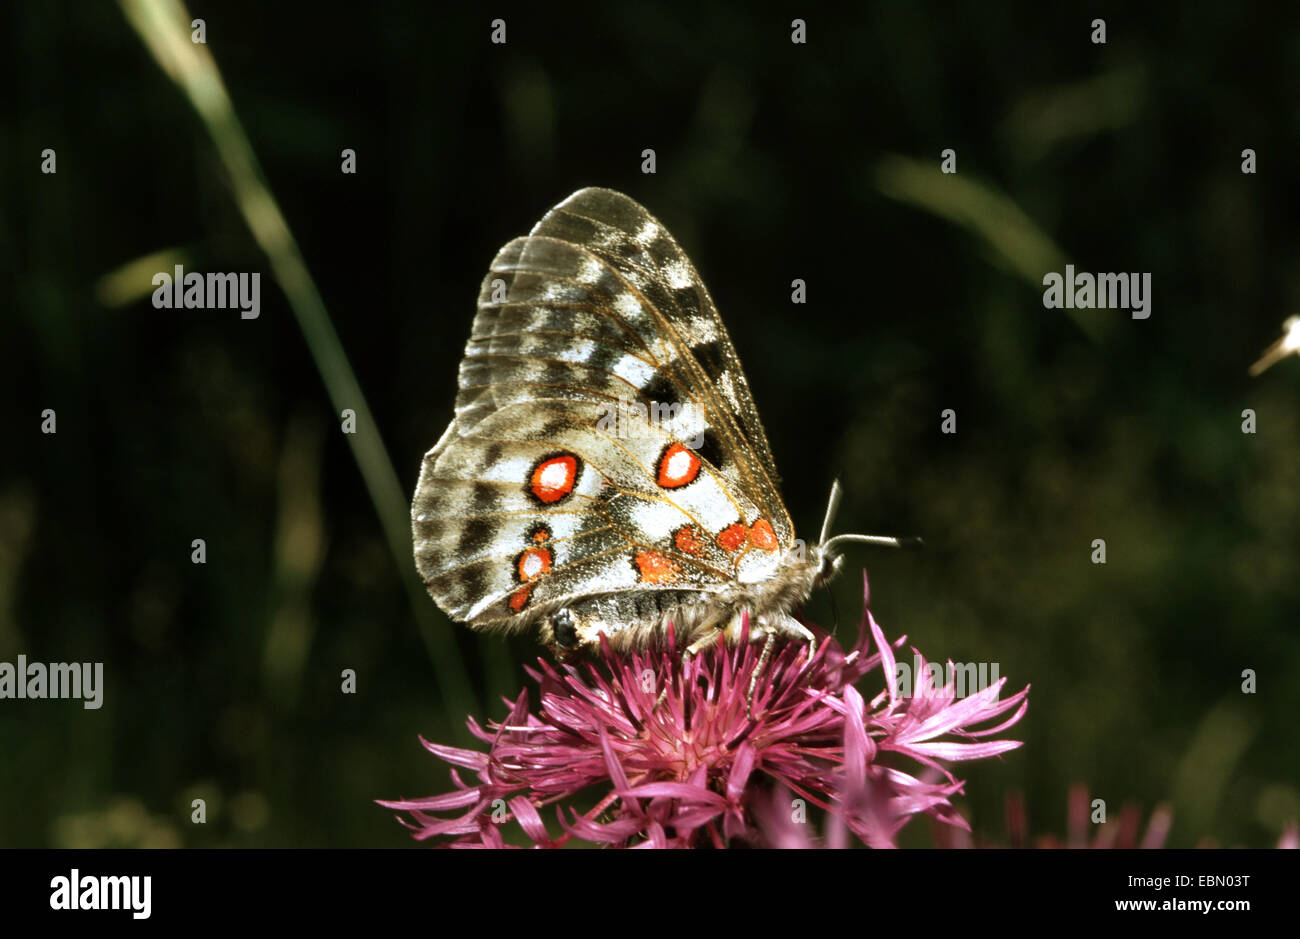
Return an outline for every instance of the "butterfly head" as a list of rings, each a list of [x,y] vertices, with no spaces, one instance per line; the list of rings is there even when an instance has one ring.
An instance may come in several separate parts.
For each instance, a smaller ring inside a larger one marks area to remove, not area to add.
[[[843,564],[845,547],[851,543],[860,543],[896,547],[902,547],[922,544],[920,538],[902,538],[856,534],[843,534],[831,537],[829,533],[843,492],[837,479],[833,483],[819,543],[813,550],[817,563],[817,572],[813,587],[820,587],[835,578]]]
[[[816,588],[826,585],[838,575],[843,565],[844,555],[840,553],[834,553],[826,551],[823,546],[819,546],[815,549],[818,559],[817,572],[812,586]]]

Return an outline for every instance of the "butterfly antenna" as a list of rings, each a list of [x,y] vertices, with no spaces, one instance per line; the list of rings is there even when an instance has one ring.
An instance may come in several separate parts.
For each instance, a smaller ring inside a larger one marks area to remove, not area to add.
[[[822,543],[822,552],[832,557],[842,553],[842,549],[837,546],[843,543],[859,543],[899,548],[921,546],[923,543],[921,538],[913,536],[900,538],[889,536],[880,536],[856,534],[840,534]]]
[[[833,482],[826,512],[819,540],[819,544],[825,545],[833,522],[834,517],[837,513],[842,494],[842,486],[836,478]]]
[[[843,549],[839,546],[848,542],[868,544],[891,547],[906,547],[919,546],[923,543],[919,537],[898,537],[854,534],[844,534],[829,538],[831,527],[838,510],[842,496],[842,486],[837,478],[833,482],[819,541],[823,556],[833,559],[842,553]]]

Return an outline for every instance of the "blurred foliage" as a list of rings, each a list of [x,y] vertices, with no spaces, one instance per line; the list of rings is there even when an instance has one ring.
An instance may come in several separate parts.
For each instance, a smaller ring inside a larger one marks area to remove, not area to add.
[[[1300,296],[1296,177],[1286,172],[1300,129],[1290,81],[1300,63],[1300,10],[1272,8],[1273,22],[1213,5],[1019,4],[951,9],[896,3],[809,14],[809,45],[789,43],[789,17],[707,2],[677,8],[633,2],[574,11],[506,10],[508,45],[491,46],[487,14],[421,4],[327,5],[193,2],[242,135],[308,281],[289,281],[250,222],[228,150],[113,5],[30,3],[10,7],[15,106],[5,112],[0,250],[13,267],[0,328],[0,364],[15,420],[0,463],[0,660],[104,661],[106,703],[0,701],[0,801],[0,845],[403,845],[405,835],[372,799],[430,794],[450,784],[415,736],[466,743],[463,719],[518,691],[533,642],[480,637],[410,605],[411,564],[397,562],[338,417],[337,387],[295,318],[307,289],[339,341],[406,494],[448,419],[479,280],[496,249],[580,185],[626,190],[666,222],[696,262],[728,323],[771,438],[791,512],[805,534],[815,532],[832,477],[847,487],[838,530],[924,535],[926,551],[864,553],[878,619],[933,658],[995,662],[1014,685],[1033,683],[1022,751],[964,771],[975,828],[999,831],[1007,792],[1024,791],[1033,832],[1060,830],[1069,785],[1079,780],[1110,805],[1173,806],[1172,844],[1273,844],[1284,820],[1300,815],[1300,681],[1300,362],[1287,359],[1256,380],[1245,373]],[[1083,270],[1152,272],[1152,318],[1043,309],[1039,275],[1066,261]],[[210,271],[263,271],[262,314],[153,309],[147,277],[175,263]],[[427,615],[465,684],[453,694],[419,633]],[[857,621],[859,580],[847,575],[834,588],[841,623]],[[808,281],[808,306],[790,307],[792,278]],[[1242,148],[1259,151],[1259,175],[1240,173]],[[958,434],[940,435],[940,410],[957,409]],[[937,173],[942,149],[957,151],[958,175]],[[808,608],[819,623],[835,615],[824,592]],[[640,175],[643,148],[657,149],[659,174]],[[1094,16],[1107,18],[1107,45],[1088,41]],[[342,669],[358,671],[358,694],[339,694]],[[207,539],[207,565],[190,564],[190,541]],[[58,411],[58,434],[39,433],[42,409]],[[57,175],[38,172],[43,148],[57,150]],[[340,174],[342,149],[357,150],[358,174]],[[1241,434],[1241,409],[1258,412],[1258,434]],[[1090,563],[1092,539],[1107,540],[1108,564]],[[1240,694],[1245,668],[1258,671],[1259,693]],[[207,824],[190,823],[193,799],[207,800]]]

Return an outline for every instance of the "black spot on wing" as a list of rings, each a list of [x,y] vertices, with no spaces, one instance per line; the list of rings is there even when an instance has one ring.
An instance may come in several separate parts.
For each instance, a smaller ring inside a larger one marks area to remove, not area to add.
[[[473,486],[471,498],[471,515],[487,514],[498,511],[500,503],[500,494],[494,487],[477,481]]]
[[[681,395],[678,387],[668,374],[662,369],[657,369],[650,381],[640,390],[648,402],[667,403],[673,402]]]
[[[710,379],[715,381],[730,368],[726,355],[726,346],[721,340],[713,340],[692,347],[691,354],[700,365]]]
[[[537,432],[537,439],[544,440],[555,437],[561,430],[565,429],[569,422],[565,417],[556,415],[549,418],[541,425]],[[557,453],[545,458],[541,462],[559,455],[565,455],[562,453]]]
[[[713,429],[709,428],[704,431],[699,446],[695,448],[696,454],[703,460],[716,468],[723,468],[724,457],[722,448],[719,440]]]
[[[682,314],[691,319],[699,315],[700,311],[700,299],[698,291],[692,286],[673,289],[672,294],[675,302]]]
[[[456,585],[456,593],[468,603],[472,603],[485,596],[491,587],[491,581],[487,566],[481,563],[475,563],[464,566],[453,574]]]
[[[619,241],[614,247],[614,253],[620,258],[633,264],[642,269],[650,269],[653,265],[653,261],[641,246],[629,239]]]
[[[571,382],[572,370],[571,366],[568,362],[546,361],[543,365],[541,374],[536,382],[545,385],[555,385],[562,386]]]
[[[607,344],[598,344],[589,355],[586,363],[591,369],[612,372],[614,365],[623,357],[623,350]]]
[[[457,543],[458,553],[463,557],[477,554],[487,547],[493,535],[493,525],[488,519],[479,517],[472,517],[465,520]]]

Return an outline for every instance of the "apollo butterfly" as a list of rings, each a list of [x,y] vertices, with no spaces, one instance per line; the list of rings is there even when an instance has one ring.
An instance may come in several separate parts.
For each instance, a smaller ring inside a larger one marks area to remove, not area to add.
[[[693,653],[720,638],[739,639],[744,611],[750,612],[751,636],[813,638],[789,613],[838,569],[844,541],[898,544],[897,539],[858,535],[826,536],[839,494],[836,486],[818,545],[798,541],[778,488],[771,452],[731,341],[695,269],[667,230],[638,203],[611,189],[587,188],[575,193],[544,216],[531,232],[501,248],[482,284],[474,326],[460,366],[455,418],[424,460],[412,507],[415,560],[429,592],[447,615],[476,629],[510,631],[536,627],[541,640],[562,656],[597,645],[602,631],[615,649],[644,648],[663,635],[669,622]]]

